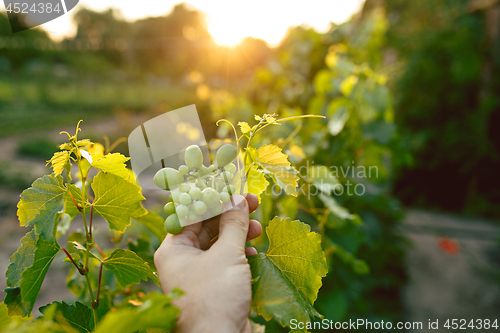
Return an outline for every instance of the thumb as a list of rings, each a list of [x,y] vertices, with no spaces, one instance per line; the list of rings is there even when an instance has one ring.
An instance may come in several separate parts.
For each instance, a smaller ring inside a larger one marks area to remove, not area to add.
[[[244,247],[245,245],[249,227],[249,210],[247,200],[242,195],[233,195],[232,200],[235,205],[229,210],[223,213],[220,218],[219,235],[218,242]]]

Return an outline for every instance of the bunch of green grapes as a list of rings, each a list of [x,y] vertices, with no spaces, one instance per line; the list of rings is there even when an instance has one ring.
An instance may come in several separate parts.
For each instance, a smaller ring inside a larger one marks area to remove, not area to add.
[[[237,168],[233,163],[237,155],[237,150],[233,145],[225,144],[218,149],[215,163],[207,167],[203,163],[203,153],[198,145],[190,145],[185,152],[185,165],[181,165],[178,170],[171,168],[161,168],[154,177],[154,184],[162,189],[171,191],[170,196],[170,202],[165,205],[164,209],[167,215],[164,226],[168,233],[177,234],[182,232],[187,221],[192,222],[200,221],[223,213],[223,204],[231,201],[231,196],[235,191],[235,187],[230,183]]]

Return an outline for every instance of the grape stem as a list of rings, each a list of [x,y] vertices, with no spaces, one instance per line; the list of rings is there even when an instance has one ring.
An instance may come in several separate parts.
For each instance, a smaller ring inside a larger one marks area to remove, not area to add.
[[[82,212],[82,207],[78,205],[78,204],[74,198],[71,192],[68,189],[68,193],[73,202],[79,211]]]
[[[62,248],[63,251],[73,264],[76,268],[80,274],[81,275],[85,275],[85,273],[76,263],[72,257],[67,251],[65,248]]]

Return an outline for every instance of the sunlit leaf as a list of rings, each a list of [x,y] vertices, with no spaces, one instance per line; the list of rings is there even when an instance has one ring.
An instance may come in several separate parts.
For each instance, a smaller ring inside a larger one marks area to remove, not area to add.
[[[289,325],[291,319],[296,319],[304,322],[311,321],[312,317],[322,317],[312,306],[317,297],[318,291],[322,284],[321,277],[326,276],[327,270],[326,259],[321,247],[321,236],[310,231],[309,225],[296,221],[275,217],[269,224],[266,230],[269,241],[269,248],[266,254],[262,253],[248,258],[252,273],[252,277],[255,281],[252,285],[253,303],[259,314],[269,321],[273,317],[284,326]]]
[[[141,299],[142,305],[123,308],[113,312],[111,311],[104,316],[97,328],[96,333],[108,333],[112,332],[131,333],[154,328],[166,330],[172,330],[175,324],[180,310],[170,304],[172,298],[161,294],[152,293]]]
[[[252,165],[249,170],[247,178],[246,185],[248,193],[255,194],[260,203],[261,199],[260,197],[261,193],[265,191],[269,184],[262,172],[258,170],[257,165]]]
[[[240,122],[239,121],[238,126],[240,126],[241,132],[244,134],[250,133],[251,129],[251,128],[247,122]]]
[[[297,194],[298,180],[297,171],[290,166],[287,155],[283,154],[278,146],[272,145],[266,145],[259,148],[257,152],[258,156],[259,165],[263,168],[264,172],[271,174],[278,185],[288,194],[296,196]]]
[[[67,163],[69,162],[70,158],[70,151],[62,151],[58,152],[55,152],[53,156],[47,163],[48,164],[50,163],[54,173],[56,176],[61,174],[63,171]]]
[[[103,156],[99,154],[94,155],[93,158],[92,166],[106,172],[114,174],[124,179],[129,179],[130,174],[126,167],[125,161],[126,162],[130,159],[121,154],[117,153],[107,154],[107,155]]]
[[[120,231],[124,231],[129,224],[132,217],[138,217],[146,214],[147,212],[142,206],[141,201],[145,200],[141,193],[140,187],[118,176],[111,173],[106,173],[101,171],[95,176],[92,184],[92,188],[95,195],[95,199],[93,203],[94,211],[106,219],[111,229]]]
[[[21,195],[21,199],[18,205],[18,209],[17,213],[21,226],[25,226],[34,225],[36,234],[42,234],[46,240],[50,241],[55,237],[55,231],[56,219],[60,213],[64,210],[64,196],[66,189],[63,184],[63,180],[61,176],[47,175],[36,180],[31,187],[23,191]]]
[[[112,252],[110,256],[103,261],[104,267],[113,273],[118,283],[123,287],[138,283],[142,280],[146,281],[148,277],[158,284],[159,283],[158,279],[153,272],[148,264],[136,254],[132,251],[120,249],[117,249]]]

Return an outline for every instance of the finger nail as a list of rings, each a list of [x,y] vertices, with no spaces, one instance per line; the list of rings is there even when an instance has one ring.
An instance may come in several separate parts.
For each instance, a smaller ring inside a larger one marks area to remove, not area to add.
[[[233,198],[235,205],[233,205],[232,210],[242,210],[246,208],[247,207],[247,203],[246,199],[242,196],[238,196],[240,195],[236,196],[233,196]]]

